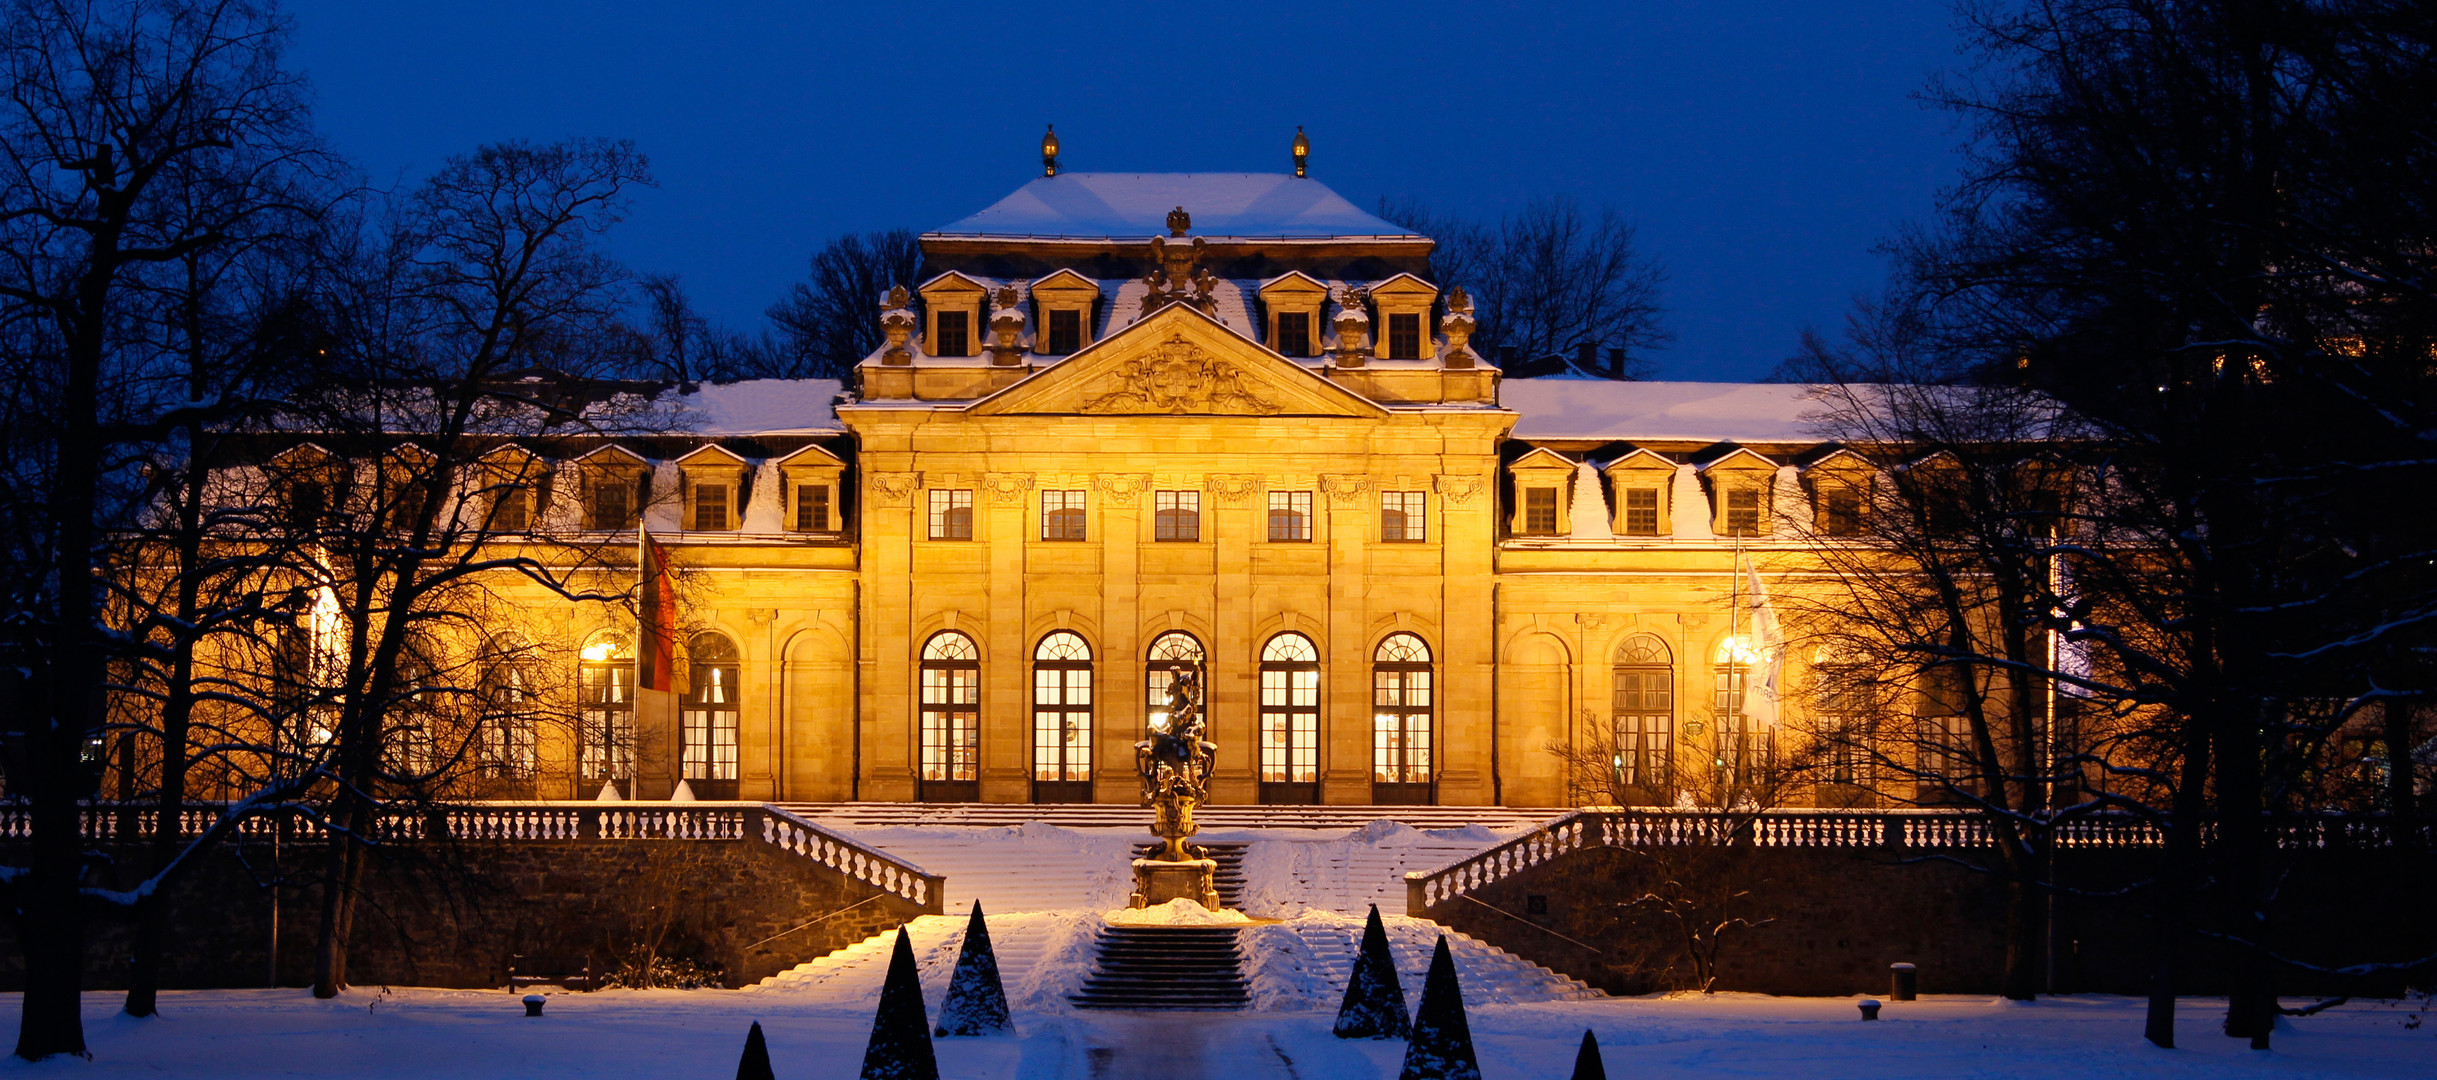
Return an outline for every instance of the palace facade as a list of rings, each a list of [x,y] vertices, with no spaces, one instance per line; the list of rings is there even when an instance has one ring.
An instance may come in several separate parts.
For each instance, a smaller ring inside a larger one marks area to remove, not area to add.
[[[847,383],[763,381],[703,387],[681,398],[682,432],[613,441],[553,463],[555,512],[599,532],[643,527],[674,570],[681,661],[669,692],[635,690],[633,616],[596,605],[580,615],[539,610],[531,632],[567,642],[578,707],[570,736],[540,739],[535,796],[589,797],[609,782],[628,794],[753,800],[1136,801],[1135,749],[1180,668],[1205,672],[1219,802],[1563,805],[1588,801],[1670,802],[1687,762],[1734,777],[1765,767],[1777,721],[1747,706],[1756,564],[1769,560],[1769,588],[1799,588],[1801,551],[1854,513],[1871,467],[1810,432],[1802,386],[1507,378],[1471,347],[1472,303],[1429,277],[1431,241],[1361,211],[1314,179],[1290,174],[1052,174],[921,239],[931,278],[894,291],[875,313],[886,339]]]

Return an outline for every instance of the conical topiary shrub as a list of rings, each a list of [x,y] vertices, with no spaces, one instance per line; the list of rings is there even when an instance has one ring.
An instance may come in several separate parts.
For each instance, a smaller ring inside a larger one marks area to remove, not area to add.
[[[861,1073],[861,1080],[938,1080],[938,1072],[916,964],[907,932],[901,926],[878,1005]]]
[[[1576,1061],[1571,1080],[1607,1080],[1597,1042],[1592,1031],[1586,1028]]]
[[[1010,1030],[1010,1017],[997,962],[979,900],[973,903],[969,923],[935,1032],[938,1036],[978,1036],[1004,1033]]]
[[[1442,934],[1438,941],[1412,1028],[1399,1080],[1481,1080],[1455,970],[1446,940]]]
[[[1372,904],[1334,1030],[1337,1038],[1406,1038],[1410,1030],[1406,1004],[1378,908]]]
[[[758,1021],[752,1024],[747,1037],[737,1072],[737,1080],[775,1080],[764,1036]]]

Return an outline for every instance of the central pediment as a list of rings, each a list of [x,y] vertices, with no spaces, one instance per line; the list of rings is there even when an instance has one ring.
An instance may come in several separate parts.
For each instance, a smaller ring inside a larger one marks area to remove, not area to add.
[[[1387,415],[1382,407],[1242,337],[1185,303],[1174,303],[1114,333],[1081,352],[967,407],[976,415],[1334,416],[1375,418]]]

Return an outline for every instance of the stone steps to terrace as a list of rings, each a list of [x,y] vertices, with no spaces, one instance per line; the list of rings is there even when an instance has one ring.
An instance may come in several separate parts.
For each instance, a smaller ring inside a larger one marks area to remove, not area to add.
[[[1241,966],[1237,929],[1226,927],[1107,926],[1100,933],[1095,968],[1081,989],[1069,998],[1076,1008],[1100,1010],[1242,1010],[1250,1001]]]

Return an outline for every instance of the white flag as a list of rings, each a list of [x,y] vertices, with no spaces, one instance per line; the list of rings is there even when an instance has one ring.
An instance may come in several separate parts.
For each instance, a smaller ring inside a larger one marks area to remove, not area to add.
[[[1755,660],[1747,671],[1744,704],[1744,715],[1757,725],[1775,726],[1779,723],[1785,643],[1755,563],[1747,563],[1748,587],[1747,611]]]

